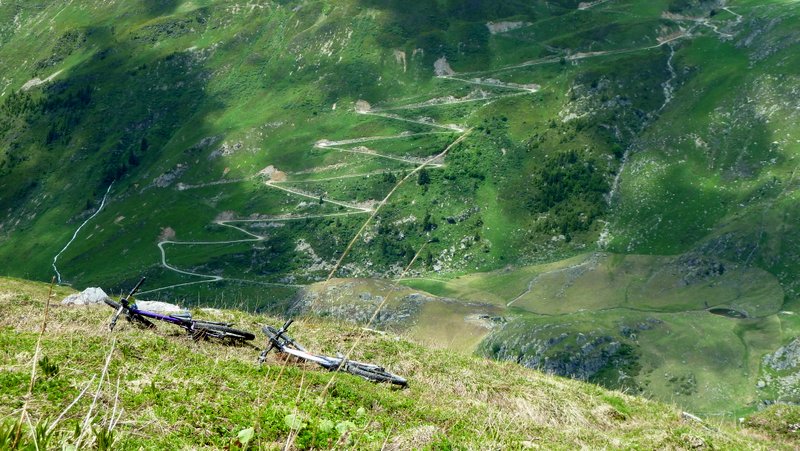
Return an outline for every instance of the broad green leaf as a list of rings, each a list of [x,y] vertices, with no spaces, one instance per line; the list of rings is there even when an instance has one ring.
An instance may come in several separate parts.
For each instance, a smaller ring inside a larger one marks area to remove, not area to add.
[[[250,428],[244,429],[238,432],[238,438],[239,442],[243,445],[245,445],[253,438],[254,434],[254,428]]]
[[[355,428],[355,424],[353,422],[345,420],[340,422],[336,425],[336,428],[340,435],[344,434],[348,431],[354,428]]]
[[[329,432],[333,430],[335,426],[335,425],[332,420],[327,419],[323,419],[319,424],[319,430],[323,432]]]
[[[303,421],[302,417],[297,414],[289,414],[284,417],[285,424],[292,430],[298,430],[302,429],[307,425]]]

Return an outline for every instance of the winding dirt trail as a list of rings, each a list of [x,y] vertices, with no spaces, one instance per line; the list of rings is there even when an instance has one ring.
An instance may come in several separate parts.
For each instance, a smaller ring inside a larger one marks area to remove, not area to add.
[[[498,99],[535,93],[536,89],[498,81],[488,82],[460,79],[456,77],[442,77],[453,81],[469,84],[480,84],[497,89],[507,89],[521,91],[511,94],[487,94],[477,98],[463,99],[453,98],[442,101],[438,99],[398,106],[355,112],[359,114],[419,125],[442,131],[412,132],[408,131],[393,135],[368,136],[339,140],[320,139],[312,146],[315,148],[390,160],[413,165],[414,169],[395,184],[382,200],[373,208],[367,208],[351,202],[326,198],[295,188],[284,186],[290,183],[302,183],[307,184],[379,174],[384,172],[359,173],[301,181],[285,180],[280,181],[270,180],[263,183],[265,187],[280,190],[299,197],[316,200],[346,208],[351,211],[328,214],[262,217],[255,219],[236,219],[215,221],[216,225],[232,228],[250,237],[237,240],[211,241],[186,241],[162,240],[157,245],[161,255],[161,266],[170,271],[184,275],[202,278],[201,280],[170,285],[142,292],[144,294],[190,285],[234,280],[220,275],[200,273],[179,268],[168,263],[166,246],[202,246],[261,242],[268,238],[232,224],[285,221],[366,214],[370,215],[349,243],[329,274],[327,280],[331,279],[364,231],[400,186],[424,168],[440,168],[444,166],[443,158],[467,137],[472,130],[456,124],[439,124],[433,121],[412,119],[384,112],[430,108],[466,103],[490,103]],[[425,158],[402,157],[383,153],[369,149],[344,147],[355,145],[390,140],[399,140],[428,135],[449,134],[460,133],[446,148],[432,156]],[[179,189],[191,189],[237,182],[258,177],[254,176],[245,179],[227,180],[188,185],[179,185]],[[266,284],[274,286],[297,287],[301,285],[270,283],[237,279],[242,282]]]
[[[647,46],[619,49],[575,53],[562,56],[549,56],[524,62],[481,71],[477,71],[460,73],[458,75],[462,76],[483,75],[496,74],[513,70],[539,65],[560,63],[562,58],[566,61],[576,61],[591,58],[632,53],[656,49],[669,44],[675,41],[691,37],[691,33],[698,25],[694,25],[693,27],[661,40],[656,44]],[[440,78],[446,78],[464,80],[450,76],[444,76]]]
[[[467,129],[459,138],[454,141],[441,152],[420,165],[398,182],[377,206],[352,239],[330,272],[326,280],[329,281],[335,274],[351,250],[355,243],[383,206],[387,203],[389,199],[400,186],[410,178],[427,166],[428,163],[435,160],[444,158],[451,149],[465,139],[472,129]]]
[[[419,164],[421,159],[417,160],[410,158],[399,157],[395,156],[382,154],[377,152],[353,149],[349,149],[336,147],[328,147],[326,148],[337,150],[342,152],[365,155],[377,158],[380,158],[392,160],[410,164]],[[445,166],[441,163],[432,163],[428,166],[437,168]],[[347,176],[331,177],[328,179],[344,178]],[[349,177],[363,175],[365,174],[357,174]],[[325,180],[323,179],[315,179],[318,181]]]
[[[187,241],[163,240],[157,243],[161,256],[161,266],[168,271],[203,279],[165,286],[142,292],[146,294],[189,285],[230,281],[276,286],[296,287],[301,285],[284,284],[229,278],[214,274],[205,274],[178,268],[168,262],[166,249],[170,246],[204,246],[261,242],[268,238],[234,225],[261,222],[294,221],[307,219],[370,214],[341,255],[326,280],[331,279],[364,231],[403,183],[424,168],[440,168],[444,166],[444,158],[450,150],[467,138],[471,130],[460,124],[441,124],[432,120],[404,117],[392,112],[475,103],[477,109],[501,99],[532,94],[538,91],[538,85],[520,85],[485,76],[538,65],[559,63],[562,59],[570,61],[651,50],[668,44],[671,50],[668,66],[671,76],[663,85],[666,99],[662,109],[671,101],[672,81],[676,76],[672,63],[674,52],[673,42],[689,37],[696,27],[705,26],[721,36],[728,36],[707,20],[694,22],[689,29],[661,39],[656,44],[633,48],[586,52],[545,57],[483,71],[465,72],[437,77],[443,80],[501,90],[518,91],[513,93],[479,93],[478,97],[461,97],[432,98],[403,105],[381,107],[365,110],[356,110],[357,114],[379,117],[383,119],[426,127],[433,131],[421,132],[408,131],[394,135],[376,136],[365,136],[333,141],[320,139],[312,147],[374,158],[379,158],[414,165],[414,169],[395,184],[382,200],[373,208],[364,207],[355,202],[322,198],[299,189],[283,186],[288,183],[311,183],[367,176],[376,172],[352,174],[309,180],[266,180],[263,186],[303,198],[317,200],[348,209],[348,211],[327,214],[266,216],[255,219],[240,219],[218,220],[213,223],[219,226],[231,228],[247,236],[238,240],[208,241]],[[405,139],[418,136],[455,133],[460,134],[444,150],[428,158],[409,158],[346,146],[379,141]],[[105,204],[111,186],[110,184],[98,210],[75,231],[72,238],[53,259],[53,266],[60,284],[61,276],[57,268],[57,260],[76,238],[81,229],[101,211]],[[187,190],[219,185],[237,183],[259,177],[254,175],[241,179],[222,180],[195,184],[179,184],[177,190]],[[605,3],[610,0],[598,0],[581,4],[578,9],[588,9]],[[722,9],[736,16],[736,24],[744,18],[726,7]],[[424,99],[427,94],[418,94],[412,98]],[[527,293],[535,283],[535,279],[530,281]],[[509,306],[526,293],[524,293],[509,302]]]

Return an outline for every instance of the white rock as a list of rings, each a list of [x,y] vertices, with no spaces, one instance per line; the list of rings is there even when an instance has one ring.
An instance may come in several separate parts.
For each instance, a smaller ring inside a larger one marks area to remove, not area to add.
[[[104,299],[110,298],[101,288],[95,287],[89,287],[80,293],[69,295],[61,301],[62,305],[87,305],[104,303]]]
[[[159,301],[136,301],[136,305],[138,309],[142,310],[165,313],[182,312],[185,310],[177,305]]]
[[[451,68],[445,56],[443,56],[434,62],[434,71],[436,76],[447,76],[454,75],[455,71]]]
[[[500,22],[487,22],[486,25],[489,30],[490,34],[495,34],[507,32],[513,30],[530,25],[530,22],[522,22],[518,21],[514,22],[506,21]]]

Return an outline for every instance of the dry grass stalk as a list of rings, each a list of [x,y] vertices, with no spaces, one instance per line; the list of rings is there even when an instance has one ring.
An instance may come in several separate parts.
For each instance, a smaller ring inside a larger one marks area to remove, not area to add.
[[[96,376],[92,376],[92,378],[83,390],[79,394],[60,414],[56,419],[50,426],[47,431],[47,435],[49,435],[64,416],[83,396],[92,384]]]
[[[91,421],[93,418],[92,414],[102,390],[104,381],[107,374],[112,355],[115,348],[116,340],[112,338],[112,344],[103,369],[101,375],[97,390],[83,423],[81,433],[76,442],[76,446],[79,446],[83,439],[85,434],[91,429]]]
[[[305,374],[304,371],[301,375],[301,380],[297,395],[295,401],[293,411],[293,423],[297,418],[298,407],[301,396],[303,390],[304,380],[304,376]],[[284,447],[285,450],[291,449],[294,441],[299,433],[299,428],[292,428],[289,433],[286,443]],[[297,426],[294,423],[293,426]]]
[[[109,432],[113,431],[114,427],[121,417],[124,409],[120,409],[119,415],[116,415],[117,408],[119,399],[120,383],[120,377],[118,376],[117,380],[115,396],[114,402],[109,423],[109,429],[108,427]]]
[[[380,312],[389,300],[389,299],[393,297],[394,291],[388,293],[374,311],[367,324],[362,329],[353,344],[345,355],[343,360],[347,361],[365,336],[365,332],[372,330],[371,328],[372,324],[375,320]],[[415,254],[409,263],[397,278],[398,279],[402,279],[418,258],[427,245],[429,243],[425,242]],[[335,371],[324,388],[322,394],[323,400],[327,395],[328,391],[334,380],[337,374]]]
[[[357,232],[348,245],[328,275],[326,282],[330,281],[345,259],[358,239],[363,233],[366,228],[377,215],[383,206],[387,203],[389,199],[400,186],[431,163],[437,159],[444,158],[450,150],[465,139],[472,130],[471,128],[466,131],[449,145],[440,153],[430,157],[400,180],[396,184],[388,193],[384,198],[375,208],[372,213]]]
[[[49,289],[48,295],[46,301],[44,314],[32,361],[31,376],[28,389],[18,423],[14,440],[11,447],[13,449],[19,441],[21,433],[22,422],[27,418],[29,424],[30,420],[27,416],[27,411],[35,381],[37,368],[43,335],[46,329],[49,311],[50,302],[53,296],[53,289],[55,282],[55,277],[53,277]],[[34,441],[36,440],[33,427],[31,425],[31,434],[34,435]]]

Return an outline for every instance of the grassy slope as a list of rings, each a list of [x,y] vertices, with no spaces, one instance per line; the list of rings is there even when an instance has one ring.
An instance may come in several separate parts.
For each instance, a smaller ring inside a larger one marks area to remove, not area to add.
[[[504,315],[512,321],[505,327],[497,328],[479,348],[482,353],[493,355],[492,346],[503,344],[509,348],[501,358],[515,360],[537,348],[533,343],[544,343],[565,333],[570,338],[543,353],[551,358],[566,358],[555,353],[566,352],[570,355],[580,347],[579,336],[605,336],[634,347],[638,367],[621,369],[632,379],[621,380],[613,370],[611,377],[601,374],[592,380],[613,387],[626,387],[666,401],[672,401],[701,414],[735,416],[755,410],[762,399],[773,399],[774,394],[755,387],[764,376],[761,367],[762,355],[772,352],[797,336],[800,324],[792,313],[783,311],[783,296],[777,281],[762,271],[730,268],[727,274],[703,278],[687,284],[680,281],[686,274],[675,266],[675,258],[605,254],[579,256],[562,262],[463,276],[449,280],[435,279],[406,279],[403,284],[443,297],[497,306],[494,314]],[[707,308],[716,306],[738,309],[753,315],[751,319],[733,319],[708,313]],[[696,383],[682,391],[673,378],[692,378]],[[654,320],[659,321],[658,325],[635,333],[625,332]]]
[[[705,413],[733,415],[756,407],[760,399],[773,399],[774,394],[755,387],[764,374],[760,358],[796,337],[798,329],[794,269],[798,260],[791,222],[795,219],[797,133],[796,90],[780,82],[798,63],[796,54],[787,50],[788,24],[796,20],[798,10],[785,4],[757,5],[753,2],[735,2],[730,9],[745,16],[740,27],[731,11],[720,11],[713,21],[733,37],[727,38],[704,26],[693,29],[695,39],[676,43],[672,64],[676,71],[674,97],[634,141],[609,216],[610,255],[589,255],[548,265],[508,268],[489,273],[464,275],[454,278],[421,278],[403,283],[442,296],[515,307],[507,313],[520,321],[497,333],[483,348],[505,343],[515,350],[504,358],[516,359],[534,346],[566,332],[570,337],[557,351],[575,352],[577,334],[603,334],[628,343],[641,353],[641,367],[633,377],[639,388],[661,399],[672,400]],[[629,342],[619,328],[645,322],[652,317],[665,322],[665,327],[640,333]],[[744,311],[757,319],[740,321],[711,316],[703,310],[714,305]],[[605,13],[647,14],[642,5],[610,4],[596,9]],[[710,274],[697,260],[725,266],[727,273]],[[680,376],[697,381],[699,386],[680,389]],[[684,17],[703,17],[703,9],[687,9]],[[602,68],[601,62],[581,61],[583,66]],[[619,384],[616,376],[602,383]],[[775,21],[768,33],[765,22]]]
[[[52,305],[40,353],[59,369],[45,373],[40,367],[27,410],[33,421],[57,416],[88,384],[89,392],[60,421],[53,440],[73,441],[70,434],[88,413],[92,395],[98,396],[91,423],[98,429],[107,428],[112,412],[122,413],[112,435],[119,449],[155,449],[235,446],[239,430],[256,428],[251,444],[260,449],[331,447],[377,449],[387,445],[394,449],[455,447],[466,448],[543,446],[549,449],[600,448],[688,448],[700,443],[718,448],[774,449],[793,446],[786,420],[763,413],[753,422],[774,435],[768,440],[765,431],[722,424],[709,428],[679,417],[679,412],[668,406],[578,382],[548,376],[508,363],[499,363],[439,350],[429,350],[396,336],[365,334],[353,356],[381,363],[410,379],[410,388],[398,391],[347,375],[337,375],[326,392],[324,388],[333,374],[273,359],[260,368],[254,364],[256,349],[193,342],[164,325],[156,332],[143,332],[123,322],[112,337],[105,327],[111,310],[104,307],[63,307],[56,302]],[[14,279],[0,280],[0,340],[2,347],[0,374],[0,414],[6,422],[16,417],[23,403],[48,286]],[[294,324],[295,336],[312,349],[328,352],[350,346],[362,332],[356,328],[315,321]],[[253,331],[261,323],[278,323],[277,319],[232,311],[196,312],[197,316],[224,318]],[[95,388],[106,359],[111,359],[101,390]],[[83,446],[98,440],[90,433]],[[56,300],[69,291],[58,288]]]
[[[637,17],[602,13],[596,25],[591,15],[575,12],[573,4],[463,7],[458,1],[432,5],[419,17],[393,2],[354,1],[240,8],[230,1],[171,2],[159,8],[115,2],[79,7],[59,1],[3,4],[2,13],[11,19],[3,29],[2,72],[7,84],[5,99],[34,76],[44,78],[60,70],[52,83],[27,91],[8,108],[0,206],[14,213],[4,221],[3,256],[25,251],[31,258],[5,272],[46,280],[53,256],[97,205],[111,179],[116,179],[107,206],[59,259],[66,281],[120,286],[144,270],[159,287],[203,279],[163,269],[155,242],[168,226],[180,241],[222,241],[248,238],[244,234],[212,224],[217,215],[327,214],[352,210],[328,204],[316,205],[316,197],[353,202],[382,198],[393,185],[373,172],[400,175],[414,167],[411,163],[312,147],[318,139],[344,139],[409,132],[445,131],[431,138],[389,140],[364,144],[384,156],[413,159],[438,153],[459,133],[408,121],[426,117],[438,124],[456,123],[478,129],[465,143],[452,151],[444,170],[431,170],[431,183],[423,187],[410,183],[400,188],[366,234],[378,237],[371,246],[357,245],[342,275],[381,275],[408,261],[414,250],[433,236],[440,240],[428,246],[433,259],[420,270],[474,271],[526,259],[560,255],[589,244],[598,232],[596,225],[575,232],[574,245],[549,247],[550,227],[537,224],[536,216],[509,194],[531,184],[527,173],[538,170],[537,160],[550,149],[591,150],[580,155],[597,165],[619,144],[593,127],[581,132],[568,123],[554,128],[547,123],[564,107],[563,95],[578,77],[591,78],[582,68],[556,64],[479,75],[515,83],[539,83],[543,88],[536,95],[508,87],[432,78],[433,61],[444,54],[458,71],[491,70],[530,59],[560,55],[557,47],[581,47],[595,40],[611,50],[636,35],[636,46],[655,43],[653,10]],[[326,275],[324,270],[310,271],[293,244],[304,239],[324,261],[334,260],[365,217],[361,215],[284,222],[281,233],[267,234],[261,244],[166,246],[167,259],[186,271],[260,282],[296,281],[304,284]],[[489,95],[485,101],[388,111],[401,119],[353,114],[352,102],[363,97],[379,108],[403,107],[434,98]],[[270,164],[287,173],[283,188],[304,191],[309,197],[268,188],[251,176]],[[536,24],[508,34],[489,35],[484,22],[507,17],[534,20]],[[660,65],[663,54],[658,51],[616,58],[629,64]],[[209,293],[201,283],[172,291],[189,298]],[[247,284],[238,290],[227,284],[228,299],[256,294]],[[631,71],[616,70],[622,89],[633,89]],[[611,178],[618,161],[597,166],[602,178]],[[170,186],[152,186],[162,174],[176,174]],[[446,219],[464,216],[466,204],[482,208],[453,224]],[[631,102],[637,108],[650,109],[655,98]],[[580,202],[553,213],[574,216]],[[355,176],[307,184],[309,173],[316,178]],[[630,122],[631,111],[620,111],[619,125]],[[420,222],[429,213],[434,227],[425,231]],[[527,45],[537,36],[550,36],[543,45]],[[252,305],[268,306],[270,299],[252,299]],[[405,52],[406,67],[397,61],[395,52]],[[535,189],[524,193],[536,202],[540,195]],[[643,31],[622,32],[637,22]],[[533,135],[537,136],[536,150],[527,147]],[[599,65],[597,74],[617,64]],[[177,180],[190,188],[177,191]]]
[[[444,53],[457,71],[542,87],[535,95],[398,112],[405,119],[425,117],[472,126],[476,131],[446,159],[444,169],[430,169],[431,184],[402,185],[363,241],[358,242],[340,275],[394,275],[430,237],[432,242],[413,270],[429,277],[437,267],[449,277],[513,265],[564,259],[546,267],[511,267],[509,272],[466,275],[447,281],[416,280],[413,286],[444,296],[490,302],[502,308],[525,291],[540,274],[536,287],[512,304],[524,324],[558,321],[568,332],[617,331],[618,323],[636,323],[655,315],[669,324],[669,341],[657,333],[643,334],[639,341],[645,366],[655,374],[693,362],[699,385],[709,387],[719,382],[730,388],[674,395],[668,378],[641,377],[649,392],[714,414],[724,406],[729,414],[757,401],[755,386],[761,354],[774,350],[798,332],[800,321],[779,311],[797,309],[796,52],[789,51],[797,10],[791,4],[737,1],[730,8],[747,19],[720,9],[710,23],[735,38],[724,37],[688,19],[665,20],[661,12],[697,2],[609,1],[587,11],[576,11],[576,1],[536,3],[516,7],[482,3],[476,11],[459,10],[458,2],[427,3],[424,10],[410,10],[396,1],[310,1],[244,9],[232,1],[106,2],[94,6],[65,2],[3,2],[0,35],[0,97],[7,99],[33,76],[41,79],[61,70],[51,84],[29,90],[30,103],[15,103],[4,124],[0,206],[6,212],[0,241],[3,273],[48,280],[51,260],[80,224],[97,207],[111,177],[116,177],[108,205],[59,259],[65,279],[79,285],[125,286],[144,271],[153,287],[195,282],[201,278],[165,270],[156,244],[166,227],[176,231],[175,241],[232,241],[252,238],[241,231],[213,224],[220,215],[341,214],[352,210],[316,201],[320,193],[332,200],[380,199],[391,187],[387,173],[400,176],[414,166],[394,160],[319,148],[313,142],[433,130],[425,125],[355,114],[351,103],[366,98],[375,108],[475,93],[472,85],[431,77],[433,61]],[[365,215],[320,218],[277,223],[234,224],[266,238],[258,243],[166,245],[167,260],[180,269],[234,279],[167,290],[165,295],[247,308],[280,308],[295,292],[294,286],[269,289],[247,281],[306,283],[325,277],[328,269],[358,228]],[[606,191],[619,170],[623,149],[631,150],[610,209],[598,202],[597,185],[580,185],[596,195],[585,199],[580,192],[550,206],[540,187],[554,177],[570,179],[552,156],[569,150],[580,151],[580,165],[599,167]],[[395,157],[431,156],[459,134],[453,133],[364,144],[374,151]],[[577,52],[652,48],[659,38],[679,29],[692,28],[693,39],[674,41],[674,99],[662,109],[668,46],[575,60],[566,60]],[[673,269],[674,255],[706,256],[736,270],[684,286]],[[583,229],[585,217],[600,206],[599,217],[607,221],[608,249],[617,254],[578,278],[560,270],[582,260],[606,225],[596,220]],[[288,181],[281,187],[305,190],[309,198],[264,186],[263,180],[247,179],[269,164],[288,173]],[[429,331],[442,319],[457,331],[462,310],[430,305],[419,330]],[[743,325],[701,312],[706,305],[731,306],[761,318]],[[486,36],[486,20],[517,20],[531,24],[502,34]],[[659,359],[662,348],[692,349],[684,358]],[[551,63],[504,70],[504,66],[549,56]],[[162,174],[175,172],[178,178],[165,188],[151,185]],[[509,94],[509,88],[479,86],[494,96]],[[315,178],[357,176],[312,184],[295,182]],[[394,50],[405,51],[409,69],[403,72]],[[679,12],[704,18],[708,11],[698,7]],[[715,359],[741,365],[741,373],[716,364]],[[481,210],[452,225],[475,203]],[[596,316],[580,314],[580,309],[609,310]],[[435,227],[425,231],[422,218],[429,214]],[[711,328],[720,336],[703,338],[701,330]],[[312,252],[297,251],[301,238]],[[741,393],[732,408],[729,393]],[[558,320],[530,314],[559,314]],[[743,345],[715,347],[714,341]],[[474,346],[472,337],[457,346]]]

